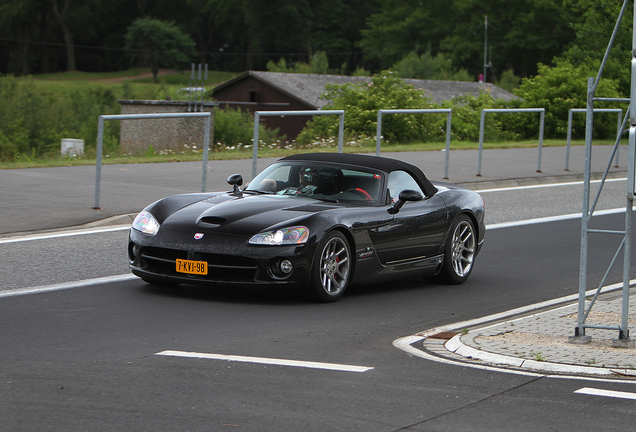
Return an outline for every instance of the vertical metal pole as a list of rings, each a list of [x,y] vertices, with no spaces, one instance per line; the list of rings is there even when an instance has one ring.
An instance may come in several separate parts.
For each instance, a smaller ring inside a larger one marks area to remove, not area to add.
[[[479,138],[478,165],[477,176],[480,177],[481,175],[482,156],[483,148],[484,134],[485,116],[485,112],[482,108],[481,115],[480,123]]]
[[[449,179],[449,162],[450,152],[451,130],[451,119],[452,113],[450,110],[447,114],[447,122],[446,139],[446,143],[445,166],[445,174],[444,179]]]
[[[338,151],[339,153],[343,153],[343,149],[344,131],[344,113],[340,113],[342,114],[339,114],[339,128],[338,147]]]
[[[571,108],[568,112],[568,120],[567,139],[566,152],[565,171],[569,171],[569,158],[571,141],[572,129],[572,124],[573,112]]]
[[[545,112],[544,110],[540,112],[540,122],[539,141],[538,158],[538,162],[537,171],[535,172],[541,173],[542,149],[543,145],[544,131],[545,116]]]
[[[189,82],[188,91],[188,112],[191,112],[191,107],[192,87],[192,81],[194,80],[195,74],[195,63],[191,63],[191,74]]]
[[[623,277],[622,306],[622,312],[621,329],[619,333],[619,339],[625,340],[629,339],[628,319],[629,317],[629,290],[630,282],[631,260],[631,243],[632,211],[634,199],[633,190],[627,194],[626,203],[625,232],[624,262]]]
[[[629,141],[630,151],[630,158],[628,172],[628,177],[632,179],[627,183],[626,202],[625,233],[624,265],[623,276],[622,315],[621,325],[621,329],[619,333],[619,340],[629,340],[628,320],[629,306],[629,286],[631,263],[631,226],[634,197],[634,193],[636,189],[635,181],[636,175],[636,140],[636,15],[634,15],[633,22],[632,47],[631,77],[630,110],[630,137]],[[636,12],[636,2],[634,2],[634,12]]]
[[[102,116],[98,116],[98,132],[97,136],[96,159],[96,169],[95,192],[94,205],[93,209],[100,209],[100,197],[101,175],[102,156],[103,150],[103,138],[104,120]]]
[[[616,150],[615,163],[614,167],[617,168],[619,167],[619,157],[620,145],[620,141],[622,137],[622,131],[623,127],[622,125],[623,115],[622,108],[618,115],[617,137],[618,145],[616,146]]]
[[[588,239],[588,229],[590,216],[589,212],[590,200],[591,159],[592,145],[593,111],[593,99],[595,87],[595,79],[592,77],[588,77],[587,98],[586,129],[586,142],[584,180],[584,187],[581,230],[581,246],[580,259],[579,282],[579,291],[578,308],[577,327],[575,330],[575,337],[581,337],[585,336],[584,320],[585,308],[585,295],[587,280]]]
[[[197,82],[195,88],[195,111],[202,111],[202,99],[203,95],[201,91],[201,104],[199,105],[199,89],[202,84],[202,65],[203,64],[199,63],[198,68],[198,75]],[[199,106],[199,107],[197,110],[197,106]]]
[[[260,113],[258,111],[254,113],[254,122],[253,143],[253,147],[252,170],[252,179],[256,177],[257,171],[258,148],[259,132]]]
[[[382,121],[382,110],[379,110],[377,116],[376,140],[376,156],[380,156],[381,148],[381,143]]]
[[[204,134],[204,142],[202,170],[202,181],[201,192],[206,192],[207,175],[208,161],[208,156],[210,141],[211,119],[211,113],[210,116],[205,117]]]

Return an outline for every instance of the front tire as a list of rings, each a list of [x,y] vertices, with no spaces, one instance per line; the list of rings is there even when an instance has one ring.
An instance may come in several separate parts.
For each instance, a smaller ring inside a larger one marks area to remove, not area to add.
[[[476,232],[471,218],[466,215],[461,215],[455,220],[445,247],[444,260],[442,269],[440,275],[444,282],[451,284],[460,284],[467,280],[472,271],[477,247]]]
[[[339,299],[343,295],[348,285],[350,280],[352,264],[350,248],[347,240],[343,234],[338,231],[334,231],[327,234],[323,240],[319,244],[313,261],[312,272],[309,288],[309,292],[312,298],[319,302],[333,302]]]

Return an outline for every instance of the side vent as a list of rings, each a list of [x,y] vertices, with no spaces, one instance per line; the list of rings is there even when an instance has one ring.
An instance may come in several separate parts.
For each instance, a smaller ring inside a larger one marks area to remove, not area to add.
[[[197,224],[198,225],[202,227],[209,228],[215,228],[227,221],[227,219],[219,217],[209,216],[205,216],[198,221]]]

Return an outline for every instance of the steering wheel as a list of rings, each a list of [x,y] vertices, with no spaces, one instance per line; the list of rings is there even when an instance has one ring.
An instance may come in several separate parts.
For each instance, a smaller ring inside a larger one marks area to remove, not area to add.
[[[351,188],[344,192],[351,192],[356,193],[366,199],[366,201],[373,201],[373,197],[366,191],[364,189],[358,188]]]

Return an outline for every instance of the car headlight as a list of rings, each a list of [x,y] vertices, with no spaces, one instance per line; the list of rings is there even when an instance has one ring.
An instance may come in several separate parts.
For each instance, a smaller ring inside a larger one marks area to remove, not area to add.
[[[161,225],[157,221],[152,214],[146,211],[141,211],[135,218],[132,224],[132,228],[143,233],[151,235],[156,235]]]
[[[261,245],[284,245],[305,244],[309,236],[309,229],[303,226],[295,226],[292,227],[260,233],[252,237],[249,241],[250,244]]]

